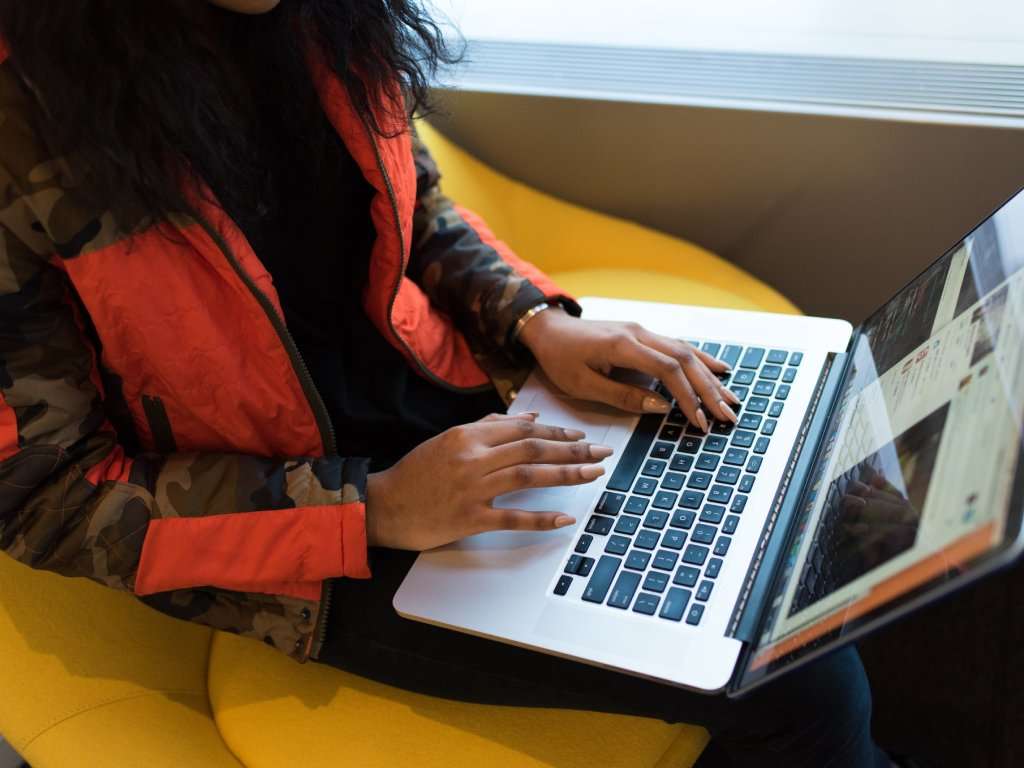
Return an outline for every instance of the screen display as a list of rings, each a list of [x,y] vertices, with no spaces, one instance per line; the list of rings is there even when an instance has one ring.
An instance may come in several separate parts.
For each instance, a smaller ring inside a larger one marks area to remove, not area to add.
[[[850,370],[831,416],[797,512],[795,532],[769,600],[769,607],[740,685],[745,686],[878,617],[883,608],[909,600],[1003,546],[1011,519],[1019,526],[1021,509],[1019,469],[1024,375],[1024,199],[1023,191],[868,319],[854,345]]]

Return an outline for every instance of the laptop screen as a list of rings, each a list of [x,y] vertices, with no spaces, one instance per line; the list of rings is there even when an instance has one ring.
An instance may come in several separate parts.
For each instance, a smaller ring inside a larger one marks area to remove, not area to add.
[[[905,605],[1006,547],[1020,529],[1024,472],[1020,472],[1024,362],[1024,197],[1022,191],[867,320],[853,346],[850,370],[830,418],[797,513],[794,535],[769,598],[767,613],[739,686],[744,688],[868,624],[897,605]]]

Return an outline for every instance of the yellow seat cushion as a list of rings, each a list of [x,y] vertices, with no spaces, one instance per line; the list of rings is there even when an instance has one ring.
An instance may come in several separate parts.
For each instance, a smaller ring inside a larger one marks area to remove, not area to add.
[[[226,748],[212,720],[207,691],[207,669],[212,632],[207,628],[170,619],[138,603],[133,598],[82,579],[69,579],[33,570],[0,554],[0,733],[36,768],[83,766],[98,768],[208,766],[212,768],[239,768],[239,763]]]
[[[369,768],[414,765],[425,768],[482,764],[498,768],[569,768],[598,765],[644,768],[681,768],[692,764],[708,740],[706,732],[693,726],[671,726],[652,720],[581,712],[470,705],[413,694],[313,664],[302,666],[258,643],[164,617],[130,598],[80,579],[71,580],[33,571],[0,555],[0,732],[36,767],[86,765],[95,768],[198,766],[215,768],[295,765]],[[543,195],[482,165],[425,125],[420,130],[443,168],[445,192],[482,214],[520,254],[550,272],[569,293],[789,312],[798,310],[769,286],[699,247]]]

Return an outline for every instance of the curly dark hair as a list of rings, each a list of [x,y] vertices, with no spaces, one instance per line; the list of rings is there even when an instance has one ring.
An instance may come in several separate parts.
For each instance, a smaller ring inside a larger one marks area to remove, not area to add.
[[[180,181],[197,175],[181,172],[199,168],[212,189],[225,190],[234,200],[220,200],[228,211],[260,198],[268,181],[262,159],[269,150],[253,126],[259,100],[274,99],[282,116],[276,137],[284,136],[296,162],[317,162],[327,137],[318,97],[309,73],[308,54],[317,46],[348,90],[358,112],[372,131],[385,136],[389,129],[374,117],[382,95],[397,81],[406,97],[383,105],[392,127],[400,109],[403,126],[408,112],[427,109],[429,84],[439,65],[459,60],[436,24],[415,0],[284,0],[270,13],[248,16],[223,10],[204,0],[0,0],[0,33],[9,47],[13,66],[38,105],[34,126],[55,157],[67,158],[85,200],[99,210],[109,210],[126,230],[190,210]]]

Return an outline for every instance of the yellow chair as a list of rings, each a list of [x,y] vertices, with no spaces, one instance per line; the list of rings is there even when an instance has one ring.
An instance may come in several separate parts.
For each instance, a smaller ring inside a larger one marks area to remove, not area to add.
[[[691,765],[708,741],[703,729],[643,719],[581,712],[470,705],[413,694],[313,664],[301,666],[258,643],[164,617],[129,598],[81,579],[69,580],[29,569],[0,555],[0,733],[37,768],[80,766],[96,768],[209,766],[213,768],[276,766],[386,768],[409,765],[425,768],[483,764],[504,768],[572,768],[604,764],[632,768],[676,768]],[[700,248],[558,200],[501,176],[456,148],[426,125],[420,131],[438,159],[447,193],[480,212],[517,251],[554,275],[565,288],[577,295],[603,295],[790,312],[797,310],[773,289]]]

